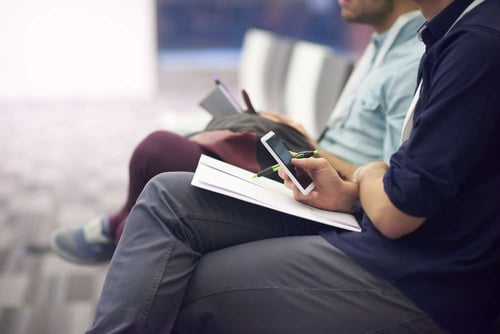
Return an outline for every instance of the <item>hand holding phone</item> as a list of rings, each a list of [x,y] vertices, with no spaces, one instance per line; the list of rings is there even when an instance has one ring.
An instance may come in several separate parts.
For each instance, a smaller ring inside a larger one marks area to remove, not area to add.
[[[282,140],[272,131],[270,131],[260,139],[264,146],[278,163],[280,166],[290,178],[300,191],[302,194],[307,195],[314,189],[314,183],[305,170],[294,166],[291,161],[293,157],[292,155]]]

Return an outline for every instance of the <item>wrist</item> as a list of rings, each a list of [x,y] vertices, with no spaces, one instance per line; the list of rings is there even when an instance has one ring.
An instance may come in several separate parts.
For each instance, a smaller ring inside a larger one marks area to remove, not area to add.
[[[344,181],[344,193],[342,197],[341,196],[342,200],[340,204],[340,211],[351,213],[355,212],[355,205],[359,200],[359,184],[354,182]]]

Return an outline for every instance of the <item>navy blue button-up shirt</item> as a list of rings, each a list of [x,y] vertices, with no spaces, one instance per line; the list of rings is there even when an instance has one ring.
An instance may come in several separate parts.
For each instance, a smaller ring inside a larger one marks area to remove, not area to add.
[[[323,231],[322,235],[333,244],[369,270],[390,281],[445,328],[455,333],[488,333],[496,317],[500,312],[500,0],[486,0],[451,27],[472,0],[456,0],[428,23],[421,36],[426,46],[426,52],[421,63],[422,91],[414,115],[414,126],[409,138],[391,158],[390,167],[384,178],[384,189],[394,205],[404,212],[413,216],[428,218],[418,230],[398,240],[390,240],[381,235],[365,215],[361,221],[363,231],[359,233],[335,230]]]

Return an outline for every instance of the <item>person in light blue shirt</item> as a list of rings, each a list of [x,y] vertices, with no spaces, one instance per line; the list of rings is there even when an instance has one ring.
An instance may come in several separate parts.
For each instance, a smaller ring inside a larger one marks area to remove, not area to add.
[[[317,143],[298,123],[276,113],[262,112],[263,116],[289,124],[305,134],[313,145],[320,148],[321,156],[327,159],[345,179],[350,179],[358,167],[373,161],[381,160],[387,162],[399,146],[403,122],[416,88],[416,74],[418,70],[419,61],[423,54],[424,46],[416,37],[416,31],[424,24],[425,20],[419,11],[415,10],[400,15],[389,28],[373,25],[374,31],[371,42],[358,62],[332,113],[328,125]],[[341,15],[349,21],[350,13],[344,9]],[[354,20],[358,20],[359,13],[352,14]]]

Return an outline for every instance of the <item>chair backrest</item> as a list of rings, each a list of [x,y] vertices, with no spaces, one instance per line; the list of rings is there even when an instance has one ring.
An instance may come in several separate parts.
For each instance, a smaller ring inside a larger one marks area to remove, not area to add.
[[[240,66],[239,71],[239,86],[248,92],[255,107],[259,110],[279,110],[282,105],[284,86],[288,66],[294,43],[293,39],[284,37],[266,30],[253,28],[246,31],[243,41]]]
[[[310,134],[317,138],[323,130],[338,98],[354,66],[354,59],[335,53],[329,46],[303,41],[298,41],[294,45],[286,78],[284,97],[284,113],[302,124]]]

